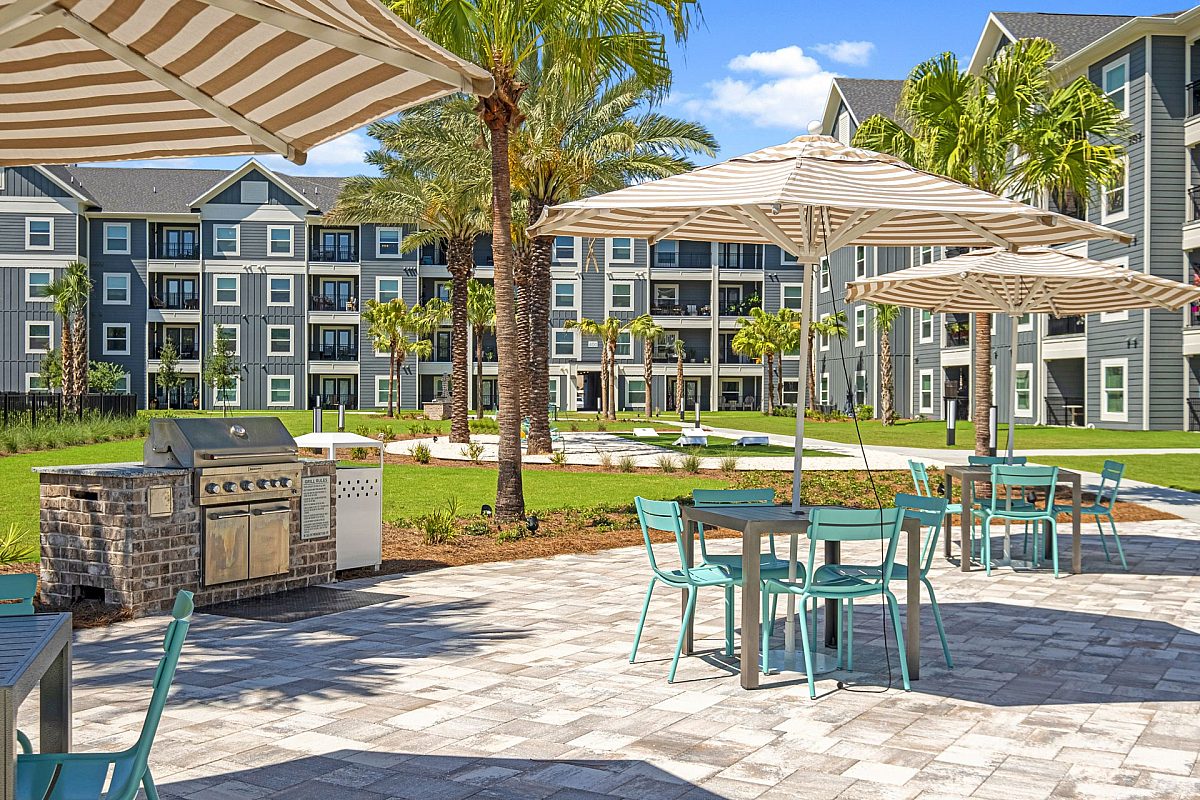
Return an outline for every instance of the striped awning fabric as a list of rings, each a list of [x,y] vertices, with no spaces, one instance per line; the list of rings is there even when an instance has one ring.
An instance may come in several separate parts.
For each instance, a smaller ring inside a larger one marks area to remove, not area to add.
[[[301,164],[311,148],[396,111],[454,92],[488,95],[494,89],[488,73],[428,41],[375,0],[0,0],[0,165],[85,162],[166,157],[277,153]]]
[[[847,302],[870,302],[925,309],[934,312],[1019,314],[1042,313],[1059,316],[1149,308],[1177,309],[1190,302],[1200,302],[1200,288],[1050,248],[1032,248],[1024,251],[982,250],[847,284]]]
[[[847,245],[904,246],[937,245],[973,247],[1050,245],[1088,239],[1132,240],[1125,234],[1007,199],[916,169],[895,157],[847,146],[830,137],[810,135],[710,166],[546,209],[532,229],[535,233],[594,237],[626,236],[651,240],[680,239],[721,242],[774,243],[811,263],[828,252]]]

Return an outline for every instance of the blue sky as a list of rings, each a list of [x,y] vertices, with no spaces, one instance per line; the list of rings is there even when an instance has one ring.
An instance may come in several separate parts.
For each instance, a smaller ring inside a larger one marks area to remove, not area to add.
[[[903,78],[914,64],[945,50],[952,50],[965,61],[972,53],[990,10],[1104,14],[1153,14],[1185,8],[1189,4],[1165,5],[1138,0],[1119,2],[981,2],[974,0],[917,4],[876,0],[800,2],[785,0],[702,0],[704,21],[683,47],[671,49],[675,82],[664,108],[669,113],[702,121],[714,132],[721,146],[721,156],[727,157],[783,141],[806,130],[808,122],[821,114],[832,76]],[[314,150],[306,167],[297,167],[275,156],[261,159],[267,166],[286,172],[330,175],[368,172],[360,157],[372,142],[361,130]],[[230,167],[243,163],[243,158],[209,158],[157,163],[161,166]]]

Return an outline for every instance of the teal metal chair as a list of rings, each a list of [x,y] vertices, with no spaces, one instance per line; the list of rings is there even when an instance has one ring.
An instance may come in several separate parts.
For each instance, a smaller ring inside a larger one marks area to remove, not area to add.
[[[716,489],[696,489],[692,491],[693,505],[698,508],[753,505],[774,505],[775,491],[769,488],[755,489],[726,490]],[[697,524],[701,559],[704,565],[725,567],[734,577],[740,578],[743,557],[739,554],[709,554],[702,524]],[[788,577],[789,560],[777,557],[775,535],[769,534],[770,553],[762,553],[760,561],[760,577]],[[797,565],[798,577],[803,575],[803,565]]]
[[[982,456],[972,455],[968,457],[968,464],[972,466],[1015,465],[1025,465],[1027,462],[1027,458],[1023,456],[1013,456],[1011,459],[1007,456]]]
[[[930,479],[928,475],[927,467],[924,463],[913,460],[908,461],[914,485],[916,495],[929,498],[937,498],[941,495],[936,495],[932,492]],[[962,503],[946,503],[946,514],[960,514],[962,510]]]
[[[904,690],[911,689],[897,602],[889,586],[895,567],[895,555],[905,511],[899,508],[869,510],[822,507],[812,510],[808,532],[809,546],[806,574],[811,577],[805,582],[770,579],[764,581],[762,609],[762,670],[769,673],[769,638],[775,622],[767,598],[779,594],[795,594],[802,600],[798,616],[810,697],[816,698],[811,642],[806,610],[810,600],[815,604],[823,599],[840,600],[839,607],[838,667],[852,669],[853,599],[883,595],[888,605],[897,643]],[[883,560],[879,565],[825,565],[814,569],[818,542],[883,541],[887,543]],[[843,662],[843,641],[846,656]]]
[[[16,766],[16,799],[21,800],[79,800],[103,797],[107,800],[134,800],[139,788],[144,788],[147,800],[158,800],[159,796],[148,766],[148,758],[177,665],[194,606],[193,593],[181,590],[176,599],[163,644],[164,653],[155,672],[150,703],[140,736],[135,744],[127,750],[115,753],[54,753],[32,754],[27,738],[21,737],[22,754],[18,756]]]
[[[982,557],[986,573],[990,577],[992,564],[990,525],[994,520],[1020,522],[1033,527],[1033,554],[1035,567],[1038,563],[1039,543],[1039,523],[1046,528],[1051,539],[1052,562],[1055,577],[1059,577],[1059,569],[1056,518],[1053,501],[1054,493],[1057,483],[1058,468],[1022,465],[993,464],[991,468],[992,497],[971,511],[979,520],[982,542]]]
[[[629,660],[632,664],[636,657],[654,588],[659,582],[671,588],[686,590],[687,600],[678,638],[668,675],[668,681],[673,683],[687,628],[694,616],[697,590],[702,587],[716,586],[723,588],[725,597],[725,654],[733,656],[734,618],[733,589],[740,582],[725,568],[718,565],[689,566],[686,557],[684,534],[679,504],[672,501],[657,501],[636,497],[635,504],[652,573],[644,601]],[[650,533],[651,529],[669,533],[675,537],[681,569],[670,570],[660,567],[654,554]]]
[[[7,601],[0,603],[0,616],[22,616],[34,613],[33,599],[36,592],[38,578],[37,574],[30,573],[0,575],[0,601]]]
[[[1108,519],[1118,556],[1124,569],[1128,571],[1128,566],[1114,520],[1113,511],[1125,469],[1125,464],[1107,459],[1101,472],[1101,483],[1098,490],[1095,503],[1081,508],[1081,515],[1094,517],[1098,526],[1101,543],[1106,559],[1111,562],[1111,556],[1105,540],[1105,534],[1102,519]],[[1054,505],[1056,514],[1073,514],[1073,507],[1070,503]]]
[[[948,645],[939,605],[932,585],[928,577],[929,573],[949,507],[944,498],[917,495],[897,494],[895,500],[896,507],[903,510],[905,518],[916,519],[928,530],[922,544],[919,579],[928,593],[947,668],[954,668]],[[908,567],[903,564],[894,564],[891,575],[892,580],[906,581],[908,576]]]

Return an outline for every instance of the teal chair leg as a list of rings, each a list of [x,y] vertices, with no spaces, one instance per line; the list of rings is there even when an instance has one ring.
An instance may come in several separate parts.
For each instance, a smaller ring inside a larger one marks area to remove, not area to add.
[[[904,639],[904,635],[901,625],[896,598],[889,589],[886,595],[895,634],[904,690],[911,691],[910,681]]]
[[[1098,513],[1094,518],[1098,527],[1100,540],[1105,557],[1107,561],[1111,562],[1111,557],[1105,540],[1104,529],[1101,517]]]
[[[1123,549],[1116,527],[1115,522],[1110,513],[1108,519],[1110,523],[1112,534],[1120,560],[1124,569],[1128,571],[1129,568],[1124,554]]]
[[[673,683],[678,663],[681,653],[687,629],[691,623],[696,603],[696,590],[694,586],[687,586],[687,602],[679,633],[677,642],[668,677],[668,683]]]
[[[16,733],[16,738],[23,753],[28,755],[34,753],[31,742],[28,737],[23,731],[17,730]]]
[[[846,670],[853,671],[853,611],[854,607],[852,598],[845,601],[846,611],[846,622],[844,635],[846,650]]]
[[[981,527],[982,545],[982,558],[985,568],[985,574],[990,577],[992,564],[991,557],[991,543],[990,520],[985,517],[982,521]]]
[[[1046,521],[1047,531],[1047,535],[1051,537],[1051,549],[1054,575],[1056,579],[1059,577],[1059,565],[1058,542],[1057,530],[1055,521],[1051,519]]]
[[[816,695],[813,666],[812,661],[812,648],[809,639],[809,634],[807,618],[807,614],[801,613],[799,618],[805,665],[806,675],[809,687],[810,699],[815,699]]]
[[[727,657],[732,657],[734,653],[734,588],[732,585],[725,588],[725,648],[724,652]]]
[[[764,675],[769,674],[770,670],[769,662],[770,640],[774,623],[774,613],[775,607],[772,596],[764,592],[761,599],[761,644],[762,656],[761,670]]]
[[[629,663],[634,663],[636,656],[647,615],[650,602],[657,578],[652,577],[649,584],[645,597],[638,625],[636,631],[632,649],[629,659]]]
[[[142,781],[147,800],[160,800],[158,792],[148,767],[143,775]]]
[[[926,577],[922,576],[921,581],[925,587],[928,593],[936,627],[939,635],[947,667],[952,669],[953,665],[948,645],[941,613],[933,587]]]

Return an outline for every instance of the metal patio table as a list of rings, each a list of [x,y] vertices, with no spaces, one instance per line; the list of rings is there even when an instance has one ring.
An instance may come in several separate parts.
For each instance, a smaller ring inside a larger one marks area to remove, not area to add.
[[[71,744],[71,652],[72,616],[69,612],[0,617],[0,712],[3,716],[3,743],[0,747],[0,757],[3,761],[3,781],[0,785],[0,800],[10,800],[14,797],[16,710],[36,685],[40,685],[40,746],[42,752],[69,752]]]
[[[769,534],[792,536],[791,552],[794,558],[796,537],[807,532],[811,507],[803,507],[797,514],[788,506],[769,506],[681,507],[685,536],[685,555],[690,566],[695,564],[695,538],[698,531],[697,522],[709,527],[738,531],[742,534],[742,577],[740,677],[743,689],[757,689],[760,682],[759,652],[761,639],[760,622],[761,612],[760,563],[762,536]],[[905,652],[911,680],[919,680],[920,658],[920,526],[916,520],[905,520],[904,525],[906,549],[904,563],[908,566],[906,609]],[[837,619],[837,600],[826,600],[826,646],[836,645]],[[825,564],[835,564],[840,562],[840,542],[825,542]],[[693,629],[690,623],[685,631],[684,654],[693,653]]]
[[[975,500],[975,483],[989,484],[991,480],[991,468],[986,466],[950,465],[944,468],[946,496],[947,502],[953,502],[953,491],[955,479],[961,484],[961,499],[963,512],[960,516],[960,570],[969,573],[972,569],[970,554],[969,524],[972,505]],[[1060,468],[1058,472],[1059,485],[1069,485],[1071,489],[1072,507],[1072,544],[1070,574],[1081,573],[1081,473]],[[951,556],[951,536],[945,535],[944,540],[944,553],[947,558]],[[1051,554],[1050,538],[1046,537],[1045,554],[1048,559]]]

